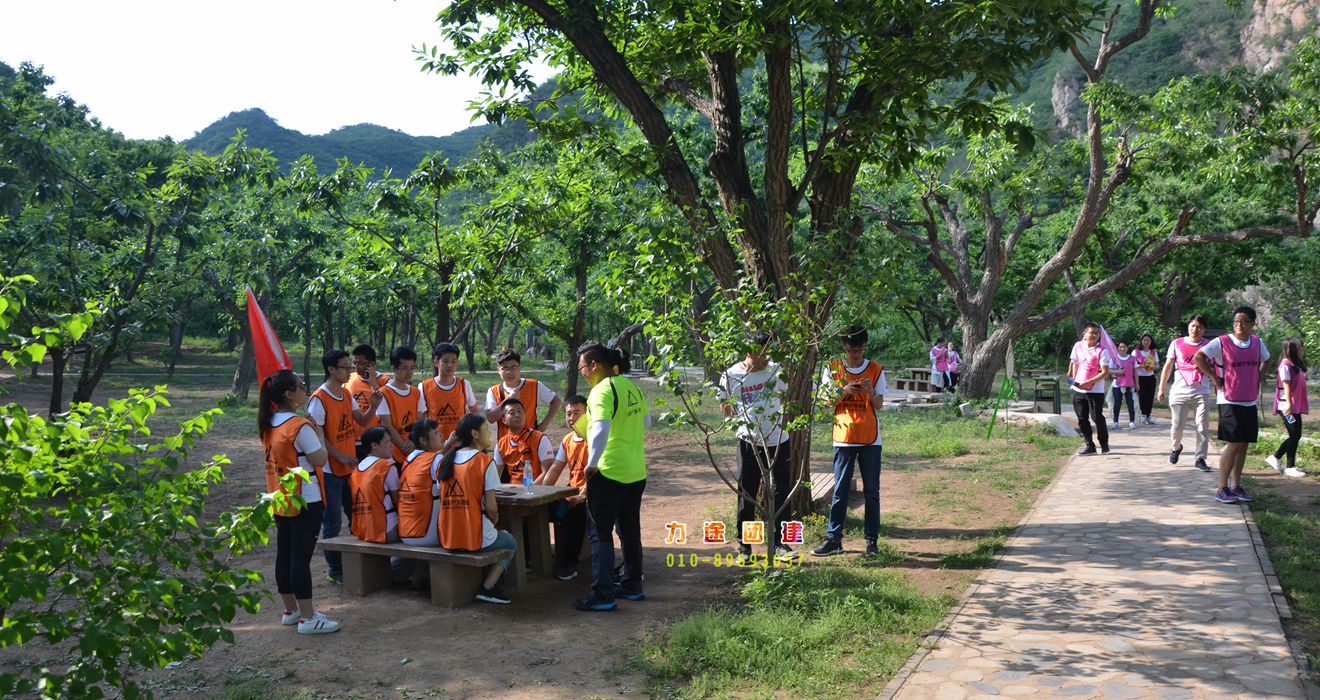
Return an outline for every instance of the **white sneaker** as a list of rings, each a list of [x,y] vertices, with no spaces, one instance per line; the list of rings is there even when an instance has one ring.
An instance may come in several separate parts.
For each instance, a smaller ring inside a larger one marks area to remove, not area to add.
[[[1283,474],[1284,470],[1277,457],[1270,455],[1265,458],[1265,462],[1272,468]]]
[[[326,618],[322,612],[317,612],[313,617],[299,622],[297,630],[299,634],[323,634],[335,632],[339,630],[339,623]]]
[[[1306,476],[1306,473],[1294,467],[1288,467],[1283,470],[1283,475],[1290,477],[1298,478]]]
[[[281,624],[287,626],[297,624],[299,621],[299,612],[295,610],[291,612],[283,612],[281,616]]]
[[[1134,422],[1129,422],[1128,428],[1131,430],[1136,428],[1136,423]]]
[[[1111,424],[1110,429],[1113,430],[1118,430],[1120,426],[1119,422],[1116,421]]]

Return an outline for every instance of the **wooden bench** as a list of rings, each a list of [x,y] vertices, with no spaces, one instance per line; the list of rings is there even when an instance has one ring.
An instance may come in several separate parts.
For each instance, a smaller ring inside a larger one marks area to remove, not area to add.
[[[471,602],[480,587],[485,567],[500,562],[507,554],[506,549],[483,553],[456,552],[436,547],[415,546],[401,543],[383,544],[364,542],[350,535],[343,535],[319,541],[318,545],[323,550],[342,552],[344,589],[349,595],[364,596],[391,584],[390,557],[429,561],[432,604],[455,609]]]
[[[897,390],[918,392],[933,393],[933,388],[929,381],[919,379],[897,378],[895,382]]]

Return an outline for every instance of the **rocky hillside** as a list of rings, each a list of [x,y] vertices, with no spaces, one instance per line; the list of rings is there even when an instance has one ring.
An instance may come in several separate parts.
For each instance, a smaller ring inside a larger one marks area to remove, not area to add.
[[[1110,74],[1133,89],[1150,92],[1178,77],[1244,65],[1256,71],[1277,68],[1299,41],[1309,36],[1320,36],[1320,3],[1315,0],[1244,0],[1240,9],[1229,9],[1222,0],[1182,0],[1173,16],[1159,19],[1146,39],[1114,59]],[[1085,78],[1070,56],[1064,53],[1038,64],[1026,77],[1022,102],[1033,106],[1038,127],[1077,131],[1082,123],[1083,106],[1078,98]],[[1136,19],[1129,2],[1123,2],[1115,32],[1121,33],[1131,28]]]

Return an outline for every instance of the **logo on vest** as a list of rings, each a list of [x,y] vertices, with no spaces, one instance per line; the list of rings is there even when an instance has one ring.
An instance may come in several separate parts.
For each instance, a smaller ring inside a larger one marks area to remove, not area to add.
[[[449,509],[466,509],[469,505],[465,492],[457,478],[443,483],[444,487],[441,498],[441,507]]]

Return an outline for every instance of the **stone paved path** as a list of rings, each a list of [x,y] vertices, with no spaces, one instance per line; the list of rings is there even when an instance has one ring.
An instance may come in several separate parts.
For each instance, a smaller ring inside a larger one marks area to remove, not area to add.
[[[905,679],[901,674],[885,692],[899,698],[1073,697],[1078,698],[1304,698],[1302,687],[1241,507],[1214,502],[1215,474],[1194,471],[1187,451],[1178,467],[1167,463],[1167,423],[1114,434],[1112,455],[1073,458],[1009,544],[997,569],[983,573],[937,644]]]

